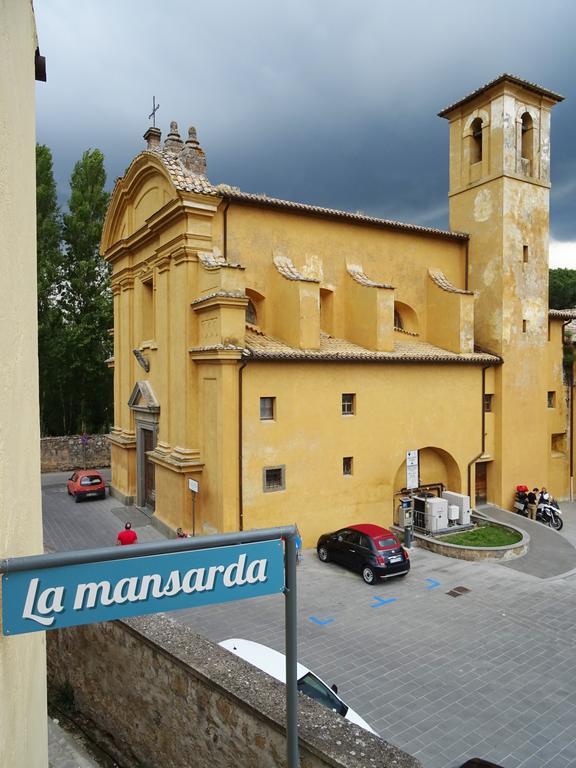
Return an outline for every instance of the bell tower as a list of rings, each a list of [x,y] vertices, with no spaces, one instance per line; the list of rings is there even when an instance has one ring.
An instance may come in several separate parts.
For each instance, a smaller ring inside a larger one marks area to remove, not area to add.
[[[450,121],[450,171],[449,212],[451,229],[469,234],[468,286],[475,294],[475,342],[485,350],[501,356],[504,362],[496,371],[494,398],[494,450],[488,465],[488,500],[508,507],[514,486],[521,483],[547,485],[548,459],[550,451],[547,407],[548,271],[550,161],[550,109],[564,98],[555,93],[511,75],[504,74],[438,114]]]

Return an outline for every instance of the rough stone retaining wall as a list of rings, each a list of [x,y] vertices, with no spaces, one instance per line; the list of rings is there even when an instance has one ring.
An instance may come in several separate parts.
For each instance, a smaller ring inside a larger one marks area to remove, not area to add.
[[[285,686],[163,614],[144,618],[97,624],[46,632],[49,690],[52,697],[73,696],[75,709],[91,721],[102,744],[124,768],[185,768],[205,766],[212,768],[273,768],[286,766],[285,727]],[[301,768],[368,768],[421,768],[419,761],[304,696],[299,696],[299,707]]]
[[[49,437],[41,438],[41,472],[66,471],[81,468],[110,467],[110,445],[105,434],[88,435],[85,447],[82,443],[82,436],[78,435],[58,437]]]

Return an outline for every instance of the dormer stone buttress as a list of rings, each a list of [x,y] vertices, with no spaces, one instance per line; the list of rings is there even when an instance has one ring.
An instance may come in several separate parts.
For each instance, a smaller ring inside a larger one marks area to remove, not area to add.
[[[212,252],[198,252],[198,294],[190,303],[197,320],[196,342],[192,350],[194,359],[198,356],[205,358],[207,354],[215,354],[217,358],[235,356],[239,358],[245,343],[246,308],[249,302],[245,292],[245,280],[244,269],[241,265],[228,263],[215,248]]]
[[[348,263],[347,270],[350,279],[346,284],[346,337],[358,345],[374,351],[394,351],[394,304],[395,292],[393,286],[386,283],[374,281],[366,275],[360,265]]]

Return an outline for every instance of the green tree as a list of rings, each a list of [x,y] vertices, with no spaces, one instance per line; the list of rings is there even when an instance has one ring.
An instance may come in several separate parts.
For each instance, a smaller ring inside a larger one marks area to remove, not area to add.
[[[549,270],[549,306],[553,309],[571,309],[576,307],[576,270],[563,268]]]
[[[99,246],[109,195],[104,189],[106,179],[103,154],[98,149],[86,151],[71,173],[69,211],[63,218],[63,235],[64,247],[63,270],[59,304],[61,310],[64,335],[64,362],[67,380],[63,430],[65,434],[105,430],[109,428],[112,415],[112,375],[105,362],[112,352],[109,331],[113,324],[112,303],[108,266],[99,256]]]
[[[40,422],[42,434],[59,434],[60,408],[62,394],[61,369],[61,349],[62,325],[58,302],[62,263],[61,239],[62,235],[62,217],[58,206],[56,186],[53,173],[52,153],[46,145],[36,145],[37,257],[38,335],[39,363]]]

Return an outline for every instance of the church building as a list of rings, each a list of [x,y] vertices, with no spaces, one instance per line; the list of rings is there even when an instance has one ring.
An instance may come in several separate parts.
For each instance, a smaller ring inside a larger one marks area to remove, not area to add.
[[[548,310],[548,264],[551,108],[563,97],[514,76],[503,75],[440,112],[449,125],[449,232],[268,197],[208,181],[205,156],[192,127],[183,141],[174,122],[163,143],[159,128],[146,131],[147,146],[133,161],[112,194],[102,238],[102,254],[112,268],[114,303],[114,427],[112,431],[112,492],[126,503],[146,507],[170,528],[182,527],[198,535],[298,523],[306,547],[314,545],[320,533],[357,522],[390,525],[406,480],[406,452],[418,450],[420,486],[436,485],[510,508],[515,485],[546,485],[559,499],[571,494],[572,426],[562,368],[563,329],[574,313]]]

